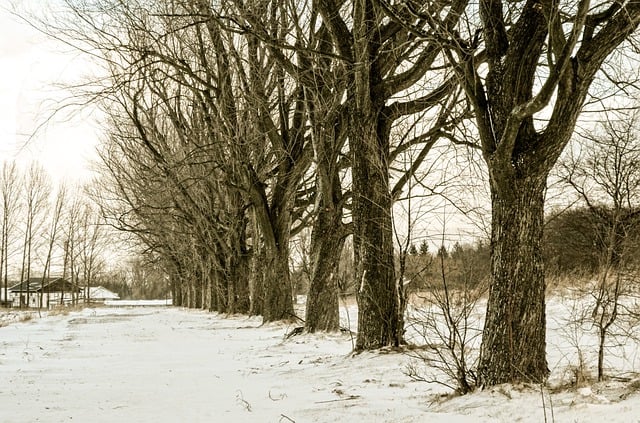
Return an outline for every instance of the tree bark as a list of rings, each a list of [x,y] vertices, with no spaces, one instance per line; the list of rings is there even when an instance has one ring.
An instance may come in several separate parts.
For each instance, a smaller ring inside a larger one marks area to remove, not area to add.
[[[546,181],[546,173],[539,175],[528,175],[499,180],[492,178],[491,189],[492,198],[491,277],[488,303],[480,355],[479,372],[480,385],[487,386],[508,382],[543,382],[548,374],[545,352],[545,284],[542,248],[544,217],[544,196]]]
[[[604,59],[637,23],[633,21],[640,10],[628,10],[610,19],[598,33],[599,42],[593,43],[592,33],[584,32],[590,2],[580,0],[571,19],[572,29],[566,37],[557,2],[525,2],[519,20],[508,25],[503,14],[503,6],[500,2],[480,1],[479,8],[486,48],[488,70],[484,83],[472,61],[468,61],[463,80],[467,94],[474,107],[484,157],[489,170],[492,204],[492,244],[490,289],[478,371],[479,385],[489,386],[507,382],[543,382],[548,374],[545,352],[545,285],[543,260],[541,252],[544,215],[544,193],[548,174],[572,135],[579,113],[595,74]],[[553,111],[544,128],[536,127],[533,118],[551,103]],[[539,89],[535,84],[541,65],[549,67]],[[556,60],[544,62],[543,57],[552,50]]]
[[[264,302],[264,280],[265,276],[263,270],[263,263],[265,263],[265,257],[264,248],[261,244],[256,222],[252,226],[252,235],[253,243],[251,255],[251,265],[249,281],[249,287],[250,303],[249,316],[255,316],[262,315]]]
[[[342,226],[342,212],[340,207],[323,206],[324,202],[320,202],[320,209],[313,227],[311,251],[312,258],[311,271],[311,280],[307,299],[306,310],[305,329],[311,333],[318,331],[339,331],[339,302],[338,269],[340,257],[344,243],[344,237],[340,230]]]
[[[212,278],[214,281],[212,295],[215,301],[212,304],[217,312],[224,313],[228,311],[227,292],[229,285],[222,266],[224,263],[224,258],[219,256],[216,260],[214,265],[211,270]]]
[[[350,138],[352,153],[354,247],[358,310],[358,331],[356,343],[356,351],[399,345],[402,335],[399,323],[399,298],[394,266],[391,209],[392,202],[389,189],[388,140],[384,135],[379,136],[377,125],[377,114],[373,113],[364,114],[355,112],[353,116],[351,137]]]
[[[290,320],[294,317],[292,289],[288,264],[289,257],[288,242],[280,245],[276,251],[267,251],[267,259],[264,263],[264,269],[265,277],[263,287],[263,296],[264,300],[263,309],[263,322],[269,322],[283,320]]]
[[[350,119],[349,137],[352,159],[353,198],[352,202],[354,258],[358,308],[358,331],[355,349],[361,351],[399,344],[401,336],[398,319],[399,299],[394,266],[391,209],[392,203],[389,184],[389,128],[381,123],[385,99],[381,92],[377,92],[375,87],[381,87],[382,73],[375,60],[375,46],[373,39],[376,29],[376,21],[379,11],[371,0],[355,0],[353,8],[353,54],[355,61],[353,68],[353,83],[350,92],[353,102],[349,115]]]
[[[316,166],[316,200],[315,204],[316,214],[311,236],[311,270],[309,291],[307,295],[305,329],[311,333],[318,331],[339,331],[339,294],[338,275],[340,259],[345,237],[345,226],[342,221],[343,215],[343,196],[339,170],[338,158],[342,145],[342,126],[337,104],[332,103],[332,94],[325,90],[307,105],[313,128],[312,142]],[[313,98],[313,92],[308,95]]]
[[[231,278],[232,280],[231,284],[233,288],[229,290],[229,308],[228,312],[232,314],[239,313],[245,314],[250,312],[250,297],[249,282],[250,264],[248,254],[243,251],[241,255],[237,259],[235,264],[231,270],[232,274]]]

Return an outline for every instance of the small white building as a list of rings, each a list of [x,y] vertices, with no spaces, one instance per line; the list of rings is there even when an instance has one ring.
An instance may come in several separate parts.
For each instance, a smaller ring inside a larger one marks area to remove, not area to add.
[[[89,302],[103,303],[106,301],[115,300],[119,300],[120,298],[118,294],[111,291],[101,286],[95,287],[89,287]]]

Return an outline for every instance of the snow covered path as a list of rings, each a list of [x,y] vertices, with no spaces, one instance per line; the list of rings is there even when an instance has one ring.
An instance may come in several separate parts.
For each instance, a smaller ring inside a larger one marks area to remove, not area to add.
[[[0,422],[313,422],[439,422],[480,422],[545,421],[540,394],[533,391],[501,388],[436,403],[439,386],[410,381],[403,371],[407,358],[398,354],[362,354],[352,357],[350,335],[299,336],[284,340],[284,335],[290,328],[279,324],[260,326],[260,319],[242,317],[226,318],[210,313],[174,308],[94,308],[0,327]],[[640,395],[634,391],[622,402],[611,402],[590,392],[570,392],[553,395],[555,421],[640,422]]]

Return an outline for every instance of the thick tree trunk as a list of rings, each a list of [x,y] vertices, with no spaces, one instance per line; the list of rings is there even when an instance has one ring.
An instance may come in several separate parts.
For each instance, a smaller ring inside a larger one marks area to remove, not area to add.
[[[353,115],[351,145],[352,153],[354,247],[358,310],[358,331],[356,345],[356,350],[366,350],[399,345],[402,337],[402,329],[399,324],[399,298],[394,266],[391,209],[392,202],[390,194],[387,138],[378,134],[376,114],[357,114]]]
[[[263,309],[263,322],[269,322],[283,320],[290,320],[295,316],[293,308],[293,300],[288,261],[289,260],[288,243],[280,246],[276,251],[267,251],[267,261],[263,263],[265,275],[264,284],[263,288],[264,292],[263,296],[264,300]]]
[[[311,333],[318,331],[339,331],[339,301],[338,272],[339,262],[344,242],[344,238],[341,230],[342,222],[342,214],[340,209],[324,207],[320,201],[320,209],[313,227],[311,249],[312,262],[311,267],[311,280],[307,299],[305,329]]]
[[[392,203],[389,184],[389,126],[383,116],[385,100],[376,87],[380,87],[383,73],[377,66],[374,56],[376,45],[373,34],[378,30],[376,20],[381,11],[377,9],[375,3],[369,0],[355,0],[353,7],[353,51],[355,62],[353,69],[353,86],[349,89],[353,102],[350,114],[349,139],[352,157],[353,200],[352,207],[354,234],[354,254],[358,309],[358,331],[356,345],[357,351],[399,345],[402,335],[402,329],[399,323],[399,302],[398,287],[395,277],[395,268],[393,249],[391,207]]]
[[[545,352],[545,283],[542,250],[544,215],[544,194],[547,174],[524,177],[515,176],[506,179],[492,178],[492,254],[491,261],[492,271],[489,296],[480,355],[479,371],[480,385],[487,386],[516,381],[539,383],[544,381],[548,374]],[[499,174],[494,167],[494,175]]]
[[[235,219],[233,236],[230,240],[231,249],[234,254],[227,258],[226,267],[227,276],[229,280],[227,294],[228,312],[232,314],[237,313],[247,314],[250,310],[250,291],[249,287],[250,267],[250,256],[247,250],[247,217],[240,198],[236,196]]]

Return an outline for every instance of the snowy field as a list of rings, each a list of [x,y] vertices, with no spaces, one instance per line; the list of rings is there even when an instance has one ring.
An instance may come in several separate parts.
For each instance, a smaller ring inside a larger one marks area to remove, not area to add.
[[[39,317],[36,312],[29,318],[17,311],[0,313],[0,422],[393,422],[640,422],[640,390],[638,345],[625,345],[609,364],[616,367],[616,375],[625,377],[610,381],[560,389],[512,386],[502,386],[461,397],[443,397],[447,390],[439,385],[412,381],[406,374],[407,356],[392,351],[351,355],[352,341],[350,334],[284,336],[293,328],[283,324],[260,325],[260,318],[226,317],[206,312],[158,306],[131,306],[127,307],[101,307]],[[558,299],[549,302],[549,363],[555,384],[570,380],[570,367],[574,365],[575,350],[563,316],[570,314],[571,302]],[[343,307],[343,324],[355,326],[356,314],[352,305],[348,317]]]

